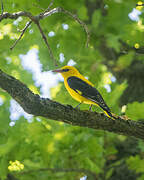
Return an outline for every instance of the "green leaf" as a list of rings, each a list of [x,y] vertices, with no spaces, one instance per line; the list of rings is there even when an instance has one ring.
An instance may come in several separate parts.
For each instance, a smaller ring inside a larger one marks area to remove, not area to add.
[[[141,176],[136,179],[138,180],[144,180],[144,175],[141,175]]]
[[[134,54],[133,50],[132,52],[131,50],[128,54],[120,56],[117,61],[117,65],[119,69],[124,69],[128,67],[129,65],[130,67],[130,65],[134,59],[133,60]]]
[[[92,27],[96,30],[98,28],[101,18],[101,10],[95,10],[92,17]]]
[[[130,158],[126,160],[126,161],[128,165],[131,170],[135,170],[137,174],[138,173],[144,173],[144,160],[139,157],[141,156],[137,155],[135,156],[130,156]]]
[[[109,106],[112,107],[117,113],[119,110],[119,100],[127,86],[127,84],[128,83],[124,82],[121,84],[116,84],[113,86],[113,90],[112,91],[106,98],[107,98],[106,101],[107,103],[108,101]]]
[[[9,159],[5,156],[4,156],[0,158],[0,176],[1,180],[5,180],[8,172],[8,160],[6,159]]]
[[[16,145],[17,141],[14,141],[14,139],[10,137],[9,138],[5,144],[1,144],[0,147],[0,156],[3,156],[10,152],[15,145]]]
[[[105,150],[105,152],[107,156],[112,155],[117,153],[117,149],[113,146],[108,146]]]
[[[85,6],[83,6],[78,9],[78,13],[77,13],[79,18],[82,20],[88,20],[87,9]]]
[[[111,177],[114,170],[114,168],[110,168],[112,169],[109,169],[106,173],[105,179],[107,180],[108,179]]]
[[[107,45],[111,48],[113,48],[116,52],[120,52],[120,49],[121,45],[119,41],[119,37],[116,35],[111,34],[107,34],[107,40],[106,38]]]
[[[139,140],[138,148],[139,147],[142,153],[143,151],[144,153],[144,144],[143,140]]]
[[[126,114],[129,118],[135,120],[144,119],[144,102],[140,103],[136,101],[132,103],[127,105]]]
[[[87,158],[86,157],[87,164],[89,168],[89,169],[97,174],[101,173],[102,171],[100,167],[94,163],[91,159]]]

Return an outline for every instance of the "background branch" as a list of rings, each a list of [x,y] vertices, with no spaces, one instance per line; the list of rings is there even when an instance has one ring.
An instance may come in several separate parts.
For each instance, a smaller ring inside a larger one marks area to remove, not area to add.
[[[87,37],[86,43],[86,47],[88,47],[89,42],[90,38],[90,33],[86,24],[82,21],[75,15],[68,11],[62,8],[60,8],[60,11],[66,14],[67,14],[77,21],[83,28],[85,30]]]
[[[75,20],[82,26],[86,33],[87,34],[86,47],[88,47],[89,40],[90,38],[90,34],[88,29],[85,23],[80,20],[77,16],[66,10],[62,8],[58,7],[50,10],[50,8],[53,4],[54,0],[52,0],[50,4],[47,9],[43,12],[35,16],[33,16],[30,12],[20,11],[22,12],[10,13],[7,12],[3,13],[3,5],[2,0],[1,0],[2,8],[2,14],[0,16],[0,22],[4,19],[8,19],[6,18],[12,19],[16,19],[21,16],[28,17],[30,20],[26,25],[22,31],[21,35],[19,37],[15,42],[10,48],[12,50],[21,39],[24,34],[26,30],[33,21],[38,27],[44,41],[48,48],[50,56],[53,60],[56,67],[57,65],[56,60],[54,56],[50,46],[48,42],[47,38],[44,33],[40,25],[40,20],[52,15],[53,14],[57,13],[61,13],[61,12],[70,16]]]
[[[47,40],[46,36],[43,31],[40,25],[39,21],[37,21],[36,24],[38,27],[43,39],[44,39],[45,43],[47,45],[49,52],[50,56],[54,61],[56,67],[57,65],[57,63],[52,51],[50,46]]]
[[[96,178],[96,174],[93,172],[85,169],[81,169],[67,168],[68,169],[60,168],[38,168],[40,169],[35,169],[26,171],[22,171],[16,174],[21,175],[23,175],[31,173],[36,173],[40,171],[51,171],[53,173],[63,172],[67,173],[72,172],[79,173],[83,173],[89,177],[87,178],[92,178],[94,180],[98,179]]]
[[[26,30],[30,25],[32,22],[33,21],[30,21],[26,23],[25,27],[21,30],[20,29],[21,33],[19,37],[10,48],[12,51],[13,49],[19,41],[20,41]]]
[[[0,22],[4,19],[8,19],[6,18],[13,19],[17,19],[17,18],[22,16],[27,17],[31,19],[31,21],[37,22],[40,21],[40,20],[52,15],[52,14],[59,13],[64,13],[70,16],[80,24],[84,29],[87,35],[87,39],[86,44],[87,47],[89,42],[90,36],[90,34],[88,29],[85,23],[78,18],[77,16],[66,10],[62,8],[58,7],[53,9],[52,9],[48,11],[49,10],[44,11],[44,12],[39,14],[35,16],[33,16],[30,12],[22,11],[14,13],[10,13],[6,12],[0,15]]]
[[[8,93],[12,97],[16,100],[27,113],[32,114],[36,116],[40,116],[53,120],[61,121],[69,124],[84,127],[88,127],[88,128],[105,130],[119,134],[122,134],[128,136],[133,136],[142,139],[144,139],[144,122],[133,121],[131,120],[126,120],[120,117],[116,118],[116,120],[108,119],[110,118],[106,117],[103,113],[99,113],[87,111],[83,111],[76,109],[69,105],[66,106],[59,103],[51,100],[47,98],[42,98],[38,95],[37,94],[33,94],[23,83],[11,76],[5,73],[1,70],[0,71],[0,87]]]

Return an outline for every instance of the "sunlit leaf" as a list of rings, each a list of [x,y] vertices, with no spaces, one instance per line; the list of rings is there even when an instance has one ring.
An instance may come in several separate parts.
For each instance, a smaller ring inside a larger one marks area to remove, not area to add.
[[[130,104],[128,104],[126,111],[126,115],[130,118],[134,120],[143,119],[144,119],[144,110],[143,112],[144,108],[144,102],[140,103],[138,102],[134,102]]]

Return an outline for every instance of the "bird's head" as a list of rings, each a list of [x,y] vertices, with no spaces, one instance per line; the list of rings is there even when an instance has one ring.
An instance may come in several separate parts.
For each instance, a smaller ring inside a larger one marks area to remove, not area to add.
[[[63,66],[62,68],[54,70],[51,72],[56,72],[61,73],[61,75],[65,78],[71,76],[73,76],[79,74],[79,72],[75,67],[71,66]]]

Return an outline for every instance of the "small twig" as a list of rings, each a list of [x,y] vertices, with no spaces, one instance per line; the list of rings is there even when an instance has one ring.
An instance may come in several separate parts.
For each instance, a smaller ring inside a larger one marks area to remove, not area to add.
[[[53,5],[54,1],[55,0],[51,0],[50,4],[49,5],[46,9],[42,8],[36,4],[33,4],[34,6],[44,11],[42,12],[38,15],[39,19],[43,19],[42,16],[43,18],[44,14],[52,10],[49,8]],[[55,8],[54,7],[54,9],[55,9]],[[53,14],[53,13],[52,12],[52,14]],[[45,17],[46,17],[46,16],[45,15]]]
[[[3,0],[1,0],[1,15],[3,15],[4,9]]]
[[[52,51],[46,37],[40,25],[39,21],[35,22],[39,29],[43,39],[45,42],[48,48],[50,55],[50,56],[54,61],[56,67],[57,65],[56,59],[55,59]]]
[[[32,22],[33,21],[28,21],[23,29],[17,29],[18,32],[24,32],[22,31],[26,32],[24,31],[29,27]]]
[[[45,9],[34,3],[31,4],[37,8],[41,9],[43,12]]]
[[[48,7],[45,11],[45,12],[49,11],[51,6],[53,5],[54,1],[55,0],[51,0],[51,1]]]
[[[52,15],[53,14],[57,13],[62,12],[60,7],[56,7],[58,8],[54,8],[48,11],[45,11],[45,13],[41,13],[39,16],[39,19],[43,19],[47,17]]]
[[[82,21],[75,15],[68,11],[62,8],[61,7],[62,12],[69,15],[70,16],[78,22],[84,29],[85,30],[87,35],[86,46],[88,49],[88,46],[90,38],[90,33],[88,29],[86,24]]]
[[[70,16],[74,19],[82,26],[86,33],[87,35],[86,46],[87,48],[89,43],[90,37],[90,33],[86,24],[82,21],[75,15],[68,11],[60,7],[56,7],[58,8],[55,8],[47,12],[46,12],[40,16],[40,19],[42,19],[56,13],[60,13],[61,12]]]
[[[40,13],[43,14],[49,11],[51,6],[53,5],[54,1],[55,0],[52,0],[47,8],[45,9],[34,3],[32,5],[42,10],[44,12]]]
[[[33,21],[30,21],[26,23],[25,27],[21,30],[20,31],[22,32],[19,37],[10,48],[10,50],[14,50],[13,49],[19,41],[20,41],[26,30],[30,25],[32,22]]]

